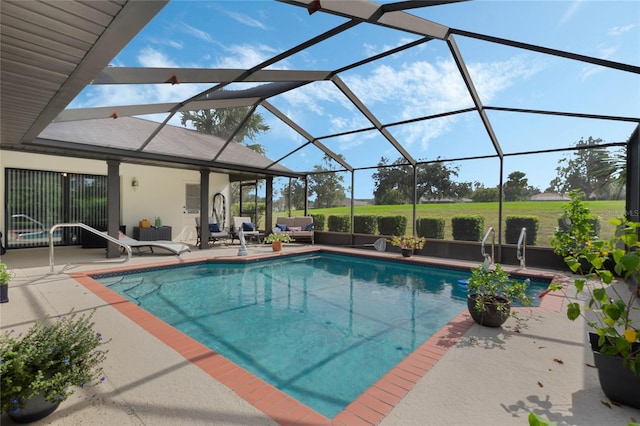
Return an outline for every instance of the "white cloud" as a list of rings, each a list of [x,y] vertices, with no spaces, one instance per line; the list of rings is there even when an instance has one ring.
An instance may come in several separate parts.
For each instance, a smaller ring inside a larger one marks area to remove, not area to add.
[[[218,59],[214,67],[244,69],[253,67],[263,62],[271,57],[277,52],[272,48],[263,44],[244,44],[242,45],[232,45],[224,48],[228,55]]]
[[[182,49],[184,46],[182,42],[178,42],[173,40],[167,40],[165,43],[169,46],[176,49]]]
[[[206,32],[198,29],[192,26],[187,24],[183,24],[183,31],[192,36],[206,42],[212,42],[214,41],[212,37]]]
[[[466,108],[473,105],[470,96],[454,62],[441,60],[433,64],[425,61],[406,63],[398,68],[387,65],[377,67],[370,77],[352,75],[344,79],[358,97],[372,110],[376,110],[376,104],[394,111],[393,118],[386,121],[399,121]],[[468,65],[474,84],[483,102],[489,102],[506,89],[514,85],[517,80],[527,79],[540,68],[525,62],[523,57],[516,57],[508,60],[488,63],[473,63]],[[452,116],[436,120],[431,120],[403,127],[397,131],[403,137],[403,143],[410,145],[419,142],[422,150],[428,149],[428,141],[448,131],[459,118]]]
[[[577,12],[580,7],[583,0],[576,0],[572,2],[571,3],[561,18],[557,26],[561,26],[567,23]]]
[[[618,26],[610,28],[608,34],[612,36],[618,36],[632,30],[638,26],[637,24],[628,24],[630,25],[622,26]]]
[[[599,74],[605,70],[605,68],[594,64],[588,64],[583,67],[580,72],[580,77],[583,82],[590,77]],[[613,57],[616,52],[618,51],[618,47],[606,46],[599,46],[598,50],[600,58],[607,59]]]
[[[259,28],[265,30],[269,28],[261,22],[248,16],[248,15],[226,10],[224,13],[231,18],[236,21],[244,25],[251,27]]]
[[[169,59],[166,55],[159,51],[149,47],[142,49],[140,53],[137,58],[140,66],[145,67],[167,68],[172,67],[177,67],[177,64]]]

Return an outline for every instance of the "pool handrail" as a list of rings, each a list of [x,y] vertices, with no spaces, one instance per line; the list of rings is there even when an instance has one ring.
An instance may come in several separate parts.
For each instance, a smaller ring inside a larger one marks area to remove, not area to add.
[[[127,253],[127,257],[123,259],[119,258],[117,260],[95,261],[71,262],[67,263],[59,273],[63,273],[68,269],[73,266],[88,264],[105,264],[126,263],[131,259],[132,255],[131,247],[127,244],[115,238],[110,236],[106,233],[91,227],[83,223],[59,223],[51,227],[49,231],[49,259],[50,273],[54,273],[54,253],[53,234],[56,229],[67,227],[79,227],[95,234],[107,240],[117,244],[125,249]]]
[[[526,262],[525,258],[526,252],[526,227],[523,227],[520,234],[517,245],[517,258],[520,262],[520,268],[522,269],[526,268]]]
[[[492,265],[494,261],[495,247],[495,232],[493,227],[489,227],[482,241],[481,246],[481,253],[485,261],[486,261],[488,257],[489,265]],[[490,234],[492,235],[491,250],[491,255],[487,254],[485,250],[485,244]]]
[[[11,215],[12,219],[19,218],[25,218],[39,226],[41,230],[32,232],[18,233],[18,237],[20,238],[29,237],[29,236],[42,234],[46,232],[46,226],[41,222],[25,214],[13,214]]]

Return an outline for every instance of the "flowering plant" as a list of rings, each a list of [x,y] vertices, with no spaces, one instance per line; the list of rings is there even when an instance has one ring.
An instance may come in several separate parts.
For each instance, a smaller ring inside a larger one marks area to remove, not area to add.
[[[74,392],[74,386],[88,386],[100,383],[104,379],[100,365],[106,357],[106,351],[100,349],[105,343],[100,333],[94,332],[92,318],[95,311],[87,315],[78,316],[72,310],[69,314],[56,318],[50,325],[46,319],[35,324],[24,333],[18,333],[14,330],[4,332],[0,337],[0,374],[1,412],[15,413],[25,406],[28,400],[41,393],[48,402],[62,402]]]
[[[419,250],[423,248],[427,240],[423,237],[411,236],[404,236],[400,237],[396,236],[392,236],[391,240],[388,241],[394,246],[400,247],[402,249],[406,249]]]
[[[565,262],[574,273],[581,270],[581,264],[589,264],[589,271],[574,282],[577,295],[575,300],[569,300],[567,307],[567,316],[572,321],[582,316],[598,336],[598,345],[601,353],[622,357],[624,362],[633,371],[640,375],[640,340],[638,335],[640,310],[636,302],[638,298],[638,283],[640,279],[640,244],[638,237],[640,222],[631,222],[623,218],[609,220],[616,228],[615,235],[608,240],[587,241],[582,249],[565,257]],[[576,298],[585,293],[587,297],[586,306],[579,303]],[[552,290],[562,289],[562,284],[553,284]]]
[[[287,243],[295,241],[289,234],[280,232],[278,233],[273,233],[266,236],[264,240],[265,243],[272,243],[276,241]]]

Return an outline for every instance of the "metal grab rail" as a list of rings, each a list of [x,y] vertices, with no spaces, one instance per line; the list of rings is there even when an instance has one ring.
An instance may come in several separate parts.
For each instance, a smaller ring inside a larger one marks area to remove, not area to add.
[[[89,226],[83,223],[60,223],[62,224],[57,224],[51,227],[49,231],[49,257],[50,273],[54,273],[54,253],[53,234],[56,229],[66,227],[80,227],[120,246],[126,249],[127,253],[127,257],[125,259],[121,259],[105,261],[70,262],[65,265],[60,272],[61,273],[65,272],[71,265],[75,266],[85,264],[127,263],[132,258],[132,251],[130,246],[107,234]]]
[[[491,265],[493,264],[495,251],[495,232],[493,227],[489,227],[482,241],[481,248],[481,252],[486,264],[487,257],[489,261],[488,264]],[[491,255],[488,255],[485,250],[485,245],[486,241],[490,234],[492,234]]]
[[[526,227],[522,227],[520,235],[518,240],[517,251],[517,258],[520,262],[520,266],[522,269],[526,268],[526,263],[525,259],[526,251]]]

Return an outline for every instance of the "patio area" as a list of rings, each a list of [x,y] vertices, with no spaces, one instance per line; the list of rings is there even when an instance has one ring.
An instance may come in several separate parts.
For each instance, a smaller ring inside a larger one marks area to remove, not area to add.
[[[466,329],[468,319],[465,311],[429,341],[434,359],[422,377],[398,387],[395,400],[372,400],[359,399],[331,421],[314,412],[291,408],[291,400],[268,406],[269,395],[249,397],[229,379],[238,373],[230,372],[226,380],[217,379],[159,338],[158,333],[123,314],[123,304],[106,301],[70,275],[122,266],[88,265],[71,269],[69,274],[49,273],[48,249],[11,250],[1,259],[16,272],[9,289],[10,302],[0,305],[1,330],[24,329],[37,319],[70,311],[84,312],[96,308],[96,327],[106,338],[112,338],[104,368],[106,380],[97,387],[79,390],[60,406],[58,410],[37,424],[138,425],[210,424],[223,425],[314,424],[383,425],[501,425],[526,424],[529,413],[533,412],[560,425],[620,425],[640,421],[640,410],[611,404],[601,391],[591,353],[587,348],[585,324],[569,323],[560,305],[562,300],[558,295],[545,296],[542,307],[527,309],[522,313],[527,320],[523,325],[510,318],[503,328],[493,329],[472,325]],[[135,255],[126,267],[237,256],[238,246],[220,246],[202,251],[195,248],[179,257],[168,255]],[[82,249],[78,247],[62,247],[55,250],[56,272],[68,261],[82,259],[104,260],[104,249]],[[248,245],[249,256],[272,255],[269,245]],[[289,245],[285,252],[314,250],[323,246]],[[413,260],[444,263],[440,260],[413,256]],[[4,413],[1,424],[13,424]],[[400,256],[392,253],[373,253],[378,256]],[[373,386],[385,390],[382,381]]]

